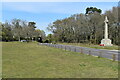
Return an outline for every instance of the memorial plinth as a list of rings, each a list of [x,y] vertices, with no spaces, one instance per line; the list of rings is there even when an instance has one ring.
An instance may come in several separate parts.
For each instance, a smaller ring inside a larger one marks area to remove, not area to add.
[[[104,46],[112,46],[111,41],[110,39],[102,39],[101,42],[101,44],[104,44]]]

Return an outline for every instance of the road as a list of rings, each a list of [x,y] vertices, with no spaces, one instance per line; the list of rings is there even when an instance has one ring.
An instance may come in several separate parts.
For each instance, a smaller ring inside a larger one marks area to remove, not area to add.
[[[111,50],[101,49],[97,49],[84,47],[69,45],[56,44],[46,43],[40,43],[40,45],[44,45],[48,46],[62,49],[70,51],[83,53],[88,55],[92,55],[93,56],[106,58],[117,61],[120,61],[120,51],[118,50]]]

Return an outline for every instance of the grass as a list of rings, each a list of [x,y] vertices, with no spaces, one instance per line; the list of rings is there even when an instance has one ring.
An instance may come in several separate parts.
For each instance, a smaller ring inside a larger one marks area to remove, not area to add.
[[[103,49],[114,50],[118,50],[120,48],[116,45],[110,46],[102,46],[91,44],[78,43],[58,43],[60,44],[69,45],[73,45],[77,46],[86,47],[98,49]]]
[[[0,80],[2,77],[2,43],[0,41]]]
[[[118,62],[114,62],[110,60],[102,58],[98,58],[91,56],[74,52],[66,51],[60,49],[44,46],[39,45],[36,43],[30,43],[12,42],[3,42],[3,44],[2,48],[3,48],[2,56],[3,66],[2,64],[3,70],[2,68],[3,73],[2,77],[5,78],[117,78],[118,76]]]

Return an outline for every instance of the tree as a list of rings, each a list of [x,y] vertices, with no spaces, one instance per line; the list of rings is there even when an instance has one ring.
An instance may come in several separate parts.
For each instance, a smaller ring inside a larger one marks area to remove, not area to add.
[[[96,12],[101,14],[102,12],[102,10],[95,7],[89,7],[87,8],[86,9],[86,14],[96,13]]]
[[[87,43],[100,44],[101,41],[104,37],[104,27],[105,23],[104,25],[105,16],[107,15],[109,20],[109,38],[112,39],[113,43],[118,45],[119,41],[118,37],[119,35],[118,34],[120,30],[119,25],[120,23],[118,21],[118,17],[117,15],[118,11],[118,7],[113,7],[113,9],[111,10],[106,11],[105,14],[99,14],[103,11],[100,9],[95,8],[97,7],[88,7],[86,10],[86,14],[75,14],[67,18],[61,20],[57,20],[53,22],[53,23],[48,26],[48,30],[52,31],[53,33],[54,39],[55,39],[60,42],[76,42]]]
[[[118,46],[119,42],[119,38],[120,34],[119,35],[120,31],[119,20],[118,21],[119,17],[119,14],[118,16],[119,11],[118,13],[120,7],[113,7],[112,10],[109,10],[105,12],[105,15],[107,15],[109,20],[109,26],[108,24],[109,28],[109,38],[112,39],[113,44],[117,44]]]
[[[53,40],[53,35],[52,34],[48,34],[47,36],[47,40],[50,42],[54,41]]]
[[[2,22],[0,22],[0,41],[2,41]]]
[[[24,20],[18,19],[14,19],[10,22],[6,21],[4,24],[0,24],[0,29],[2,26],[2,34],[1,32],[2,36],[2,40],[5,41],[17,40],[20,41],[21,39],[32,40],[36,37],[38,37],[40,34],[44,40],[45,36],[45,32],[42,30],[35,30],[36,26],[34,25],[37,23],[33,22],[28,22]]]
[[[34,25],[37,23],[33,22],[29,22],[28,25],[25,30],[26,32],[27,37],[26,35],[26,37],[30,39],[34,39],[32,38],[35,37],[35,30],[36,26]]]
[[[1,25],[2,27],[2,40],[5,41],[10,41],[14,38],[13,37],[12,31],[11,24],[7,22],[4,22],[6,23]]]
[[[22,21],[19,19],[13,19],[12,21],[12,25],[14,29],[13,32],[13,33],[16,38],[18,38],[19,42],[21,38],[23,33],[23,30],[21,25]]]

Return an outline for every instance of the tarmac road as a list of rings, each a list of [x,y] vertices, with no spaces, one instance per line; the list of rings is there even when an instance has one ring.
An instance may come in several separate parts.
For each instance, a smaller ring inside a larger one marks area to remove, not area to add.
[[[113,59],[116,61],[120,61],[120,51],[118,50],[111,50],[101,49],[97,49],[84,47],[69,45],[56,44],[46,43],[41,43],[39,44],[48,46],[62,49],[75,52],[79,52],[85,54],[92,55],[93,56],[106,58],[114,60]]]

